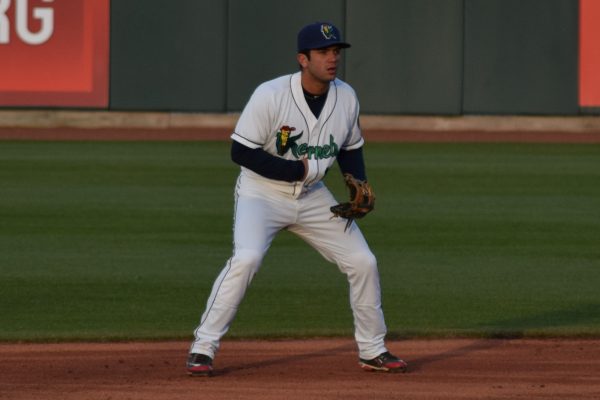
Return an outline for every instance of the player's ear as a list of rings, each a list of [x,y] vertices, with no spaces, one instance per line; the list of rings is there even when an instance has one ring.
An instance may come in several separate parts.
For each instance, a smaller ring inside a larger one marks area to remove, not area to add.
[[[297,56],[297,61],[299,65],[303,68],[307,68],[308,66],[308,58],[306,54],[302,53],[298,53]]]

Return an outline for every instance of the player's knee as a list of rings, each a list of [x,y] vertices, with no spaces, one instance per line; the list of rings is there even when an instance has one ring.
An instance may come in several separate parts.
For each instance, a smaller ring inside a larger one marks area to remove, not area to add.
[[[364,251],[359,253],[355,253],[350,256],[350,263],[357,272],[368,274],[375,273],[377,272],[377,261],[375,255],[370,251]]]
[[[247,249],[237,249],[234,254],[232,259],[232,263],[236,270],[242,271],[246,271],[247,273],[254,274],[258,271],[263,259],[263,253],[255,250]]]

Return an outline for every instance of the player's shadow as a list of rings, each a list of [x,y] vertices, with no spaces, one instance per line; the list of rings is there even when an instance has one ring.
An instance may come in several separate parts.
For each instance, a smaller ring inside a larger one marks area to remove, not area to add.
[[[416,371],[428,364],[443,360],[460,357],[473,352],[489,349],[502,345],[507,340],[527,337],[532,331],[541,333],[537,336],[552,335],[553,331],[560,333],[559,328],[579,326],[583,329],[597,325],[600,320],[600,305],[593,303],[582,303],[573,307],[525,316],[509,318],[500,318],[494,321],[480,323],[479,326],[484,338],[477,340],[462,347],[446,351],[442,353],[409,360],[409,370]]]
[[[502,339],[479,339],[462,347],[461,347],[448,350],[444,352],[427,356],[406,360],[409,365],[408,372],[414,372],[418,371],[425,366],[429,364],[449,359],[461,357],[471,353],[496,347],[501,345],[503,341]]]
[[[570,327],[580,327],[584,329],[593,326],[597,326],[600,321],[600,305],[597,303],[591,303],[587,302],[574,305],[568,308],[552,310],[540,313],[509,318],[502,318],[491,322],[478,324],[482,331],[497,331],[501,336],[503,332],[507,332],[504,336],[513,338],[526,336],[527,331],[551,332]]]
[[[356,350],[356,344],[350,343],[326,349],[320,349],[316,351],[308,353],[303,353],[271,358],[255,362],[248,363],[244,363],[217,369],[213,373],[215,376],[228,374],[245,370],[261,368],[277,365],[287,365],[290,363],[302,360],[316,359],[324,357],[329,357],[333,355],[341,354]]]
[[[427,365],[436,362],[464,356],[474,352],[485,350],[500,346],[508,340],[521,338],[527,336],[527,331],[534,329],[542,332],[546,329],[575,326],[597,326],[600,316],[600,308],[599,304],[585,303],[568,309],[556,310],[528,316],[509,318],[500,318],[495,321],[479,324],[483,338],[474,340],[463,346],[445,351],[441,353],[406,360],[409,364],[408,372],[415,372]],[[276,365],[284,365],[301,360],[317,359],[356,350],[356,344],[349,343],[328,349],[320,349],[312,352],[272,358],[260,361],[222,368],[215,371],[215,375],[223,375],[244,370],[260,368]]]

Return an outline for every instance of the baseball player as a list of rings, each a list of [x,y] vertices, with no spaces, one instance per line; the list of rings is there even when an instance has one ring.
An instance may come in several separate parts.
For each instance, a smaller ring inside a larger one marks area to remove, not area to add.
[[[215,281],[188,355],[187,370],[191,376],[208,376],[221,339],[226,333],[246,292],[276,234],[285,229],[297,235],[318,251],[327,260],[335,264],[348,278],[360,367],[370,371],[405,372],[408,364],[388,352],[385,346],[386,327],[381,306],[379,277],[376,260],[356,223],[352,219],[336,218],[331,209],[337,202],[321,180],[336,159],[342,172],[364,182],[366,177],[362,148],[364,142],[359,124],[359,104],[354,91],[348,84],[336,78],[342,50],[351,46],[342,40],[340,31],[332,24],[319,22],[305,26],[297,35],[299,72],[277,78],[259,85],[242,112],[232,135],[231,158],[242,167],[235,188],[234,233],[233,254]]]

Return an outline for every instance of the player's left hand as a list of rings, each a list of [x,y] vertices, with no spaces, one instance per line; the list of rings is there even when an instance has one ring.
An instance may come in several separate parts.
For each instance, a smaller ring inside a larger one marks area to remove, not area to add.
[[[346,218],[348,221],[345,228],[346,231],[354,219],[358,219],[362,218],[374,209],[375,197],[373,190],[369,183],[355,178],[350,174],[346,173],[344,177],[346,185],[349,189],[350,193],[350,201],[338,204],[329,208],[335,217],[339,217]]]

